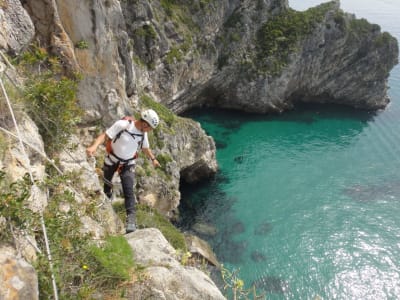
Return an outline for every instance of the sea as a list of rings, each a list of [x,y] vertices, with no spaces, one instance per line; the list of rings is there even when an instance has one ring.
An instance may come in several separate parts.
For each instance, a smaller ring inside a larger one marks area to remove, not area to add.
[[[279,115],[260,115],[211,109],[188,111],[187,116],[197,120],[216,143],[219,171],[215,177],[195,185],[183,185],[181,211],[183,228],[197,234],[209,243],[226,270],[232,273],[233,281],[240,279],[244,282],[243,290],[255,286],[260,299],[309,299],[313,300],[332,299],[400,299],[400,65],[392,70],[388,83],[391,102],[384,110],[369,112],[333,105],[303,105]],[[400,0],[341,0],[341,9],[381,26],[382,31],[388,31],[400,41]],[[322,2],[309,0],[289,0],[290,7],[303,11]],[[249,299],[253,299],[253,294],[248,294]]]

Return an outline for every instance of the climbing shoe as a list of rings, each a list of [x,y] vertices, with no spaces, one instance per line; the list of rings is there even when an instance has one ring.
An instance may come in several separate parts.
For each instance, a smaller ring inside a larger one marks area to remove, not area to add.
[[[136,229],[135,220],[135,216],[132,214],[131,214],[127,216],[126,233],[134,232]]]

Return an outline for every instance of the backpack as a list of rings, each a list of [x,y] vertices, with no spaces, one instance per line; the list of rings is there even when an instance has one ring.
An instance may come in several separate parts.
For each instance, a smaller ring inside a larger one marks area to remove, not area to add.
[[[114,143],[119,139],[121,135],[124,131],[131,135],[134,140],[136,136],[137,137],[141,137],[141,141],[138,144],[138,149],[139,151],[142,147],[144,138],[144,134],[138,134],[130,133],[128,130],[124,129],[126,130],[121,130],[115,137],[114,139],[107,139],[106,143],[105,145],[107,154],[110,155],[114,156],[116,158],[121,162],[126,163],[132,160],[135,160],[138,156],[138,151],[136,151],[130,159],[123,159],[114,154],[112,150],[112,143]],[[120,120],[128,120],[130,124],[131,123],[136,120],[134,118],[129,116],[125,116]]]

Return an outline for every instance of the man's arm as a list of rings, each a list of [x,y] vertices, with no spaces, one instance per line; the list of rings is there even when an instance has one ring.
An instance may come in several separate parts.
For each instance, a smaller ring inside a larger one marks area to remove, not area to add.
[[[158,162],[156,158],[152,152],[150,148],[142,148],[142,149],[145,154],[152,162],[154,167],[161,167],[160,163]]]
[[[86,149],[86,152],[88,156],[93,156],[97,149],[97,147],[105,142],[106,138],[108,138],[105,132],[101,134],[95,139],[95,140],[91,146]]]

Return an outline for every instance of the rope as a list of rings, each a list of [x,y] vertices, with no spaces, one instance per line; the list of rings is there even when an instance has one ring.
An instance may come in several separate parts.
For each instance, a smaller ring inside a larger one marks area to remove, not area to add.
[[[23,141],[23,143],[39,154],[51,164],[60,175],[63,175],[63,173],[54,162],[54,161],[48,158],[47,155],[37,148],[29,143],[25,141]],[[14,138],[18,139],[18,136],[14,134],[6,129],[0,126],[0,130]]]
[[[6,90],[4,86],[2,78],[0,76],[0,85],[8,106],[17,134],[21,150],[25,158],[27,163],[27,167],[31,182],[32,182],[32,187],[33,197],[35,197],[35,191],[34,187],[36,186],[34,180],[33,174],[30,165],[30,161],[25,149],[21,134],[15,117],[14,112],[12,107]],[[46,247],[47,257],[48,258],[52,282],[54,297],[55,300],[58,300],[58,294],[57,287],[55,279],[51,253],[47,234],[47,230],[45,224],[42,210],[40,210],[40,219]],[[3,73],[6,69],[0,65],[0,73]],[[4,58],[4,54],[0,51],[2,57]],[[9,62],[6,60],[7,64]]]

